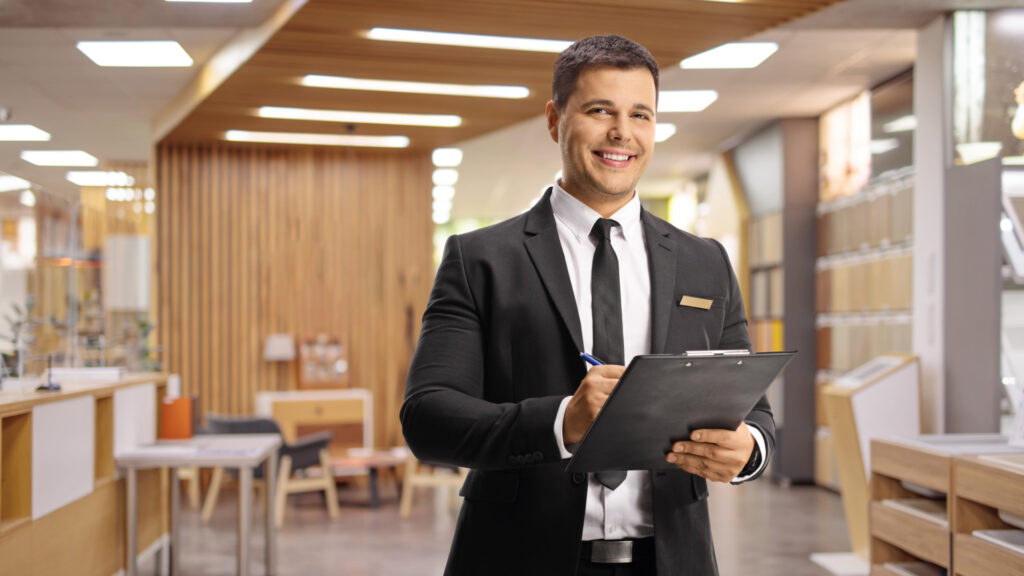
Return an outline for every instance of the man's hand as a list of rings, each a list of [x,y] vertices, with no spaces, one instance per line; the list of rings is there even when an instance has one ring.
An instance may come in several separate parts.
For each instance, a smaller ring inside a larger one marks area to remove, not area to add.
[[[692,474],[714,481],[728,483],[742,471],[755,449],[755,441],[746,424],[742,422],[735,431],[715,429],[703,429],[692,432],[690,441],[680,441],[673,444],[672,451],[666,457],[667,461]]]
[[[626,367],[618,365],[599,365],[591,368],[568,403],[563,420],[563,441],[567,446],[580,442],[593,421],[624,372]]]

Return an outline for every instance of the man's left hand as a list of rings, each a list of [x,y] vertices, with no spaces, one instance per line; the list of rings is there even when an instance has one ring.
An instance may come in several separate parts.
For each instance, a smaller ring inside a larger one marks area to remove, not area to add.
[[[704,429],[693,431],[690,441],[678,441],[673,444],[672,451],[666,457],[667,461],[692,474],[714,481],[727,483],[731,481],[742,471],[755,449],[755,441],[746,424],[742,422],[735,431],[716,429]]]

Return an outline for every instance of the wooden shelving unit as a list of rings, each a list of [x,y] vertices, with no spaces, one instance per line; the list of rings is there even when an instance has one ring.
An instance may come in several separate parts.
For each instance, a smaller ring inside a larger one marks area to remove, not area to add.
[[[953,460],[953,569],[950,573],[959,576],[988,576],[997,574],[1005,576],[1024,576],[1024,551],[997,544],[980,537],[975,531],[984,530],[1015,530],[1024,535],[1024,529],[1007,523],[1000,517],[1000,512],[1024,519],[1024,448],[1021,453],[958,457]]]
[[[31,480],[31,447],[32,443],[31,420],[31,411],[4,415],[0,421],[0,497],[0,534],[30,520],[32,499]]]
[[[113,395],[97,396],[95,400],[95,456],[94,475],[97,483],[113,479],[115,474],[115,463],[113,454],[114,438]]]

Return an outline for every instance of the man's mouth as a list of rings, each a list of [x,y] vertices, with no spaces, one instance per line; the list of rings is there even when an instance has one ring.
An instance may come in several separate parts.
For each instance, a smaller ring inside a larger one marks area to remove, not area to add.
[[[622,152],[594,151],[593,154],[601,160],[604,164],[616,167],[626,167],[635,156]]]

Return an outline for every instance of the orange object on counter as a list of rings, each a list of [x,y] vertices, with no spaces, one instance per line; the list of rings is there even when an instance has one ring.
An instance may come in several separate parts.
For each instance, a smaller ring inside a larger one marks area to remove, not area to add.
[[[160,410],[160,438],[168,440],[175,439],[189,439],[192,435],[192,399],[188,397],[179,397],[175,398],[164,398]]]

